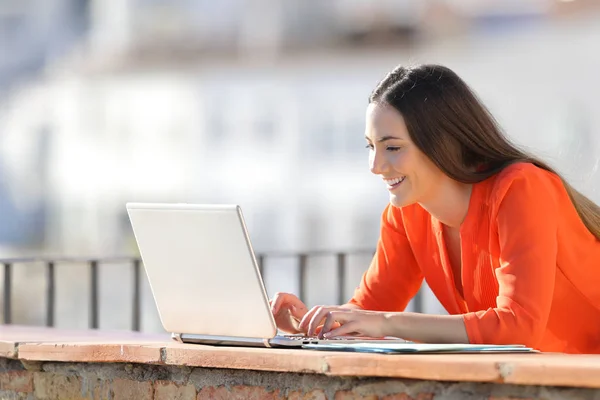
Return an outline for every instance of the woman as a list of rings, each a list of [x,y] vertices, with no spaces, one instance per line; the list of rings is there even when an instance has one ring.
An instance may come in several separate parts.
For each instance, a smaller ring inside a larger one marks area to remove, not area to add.
[[[279,292],[271,301],[278,328],[287,332],[332,337],[351,334],[374,337],[393,336],[421,342],[493,344],[523,344],[544,351],[600,354],[600,208],[573,188],[545,163],[526,154],[507,141],[491,115],[462,80],[448,68],[435,65],[422,65],[413,68],[397,67],[381,81],[370,96],[367,111],[366,136],[371,172],[382,177],[390,194],[390,203],[383,212],[380,235],[375,256],[352,299],[345,305],[315,307],[309,311],[295,295]],[[402,312],[417,292],[424,278],[449,315],[432,315]]]

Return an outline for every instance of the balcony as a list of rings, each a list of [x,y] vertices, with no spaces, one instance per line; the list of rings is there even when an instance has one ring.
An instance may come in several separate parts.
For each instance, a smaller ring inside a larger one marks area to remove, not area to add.
[[[0,398],[37,399],[174,399],[190,400],[211,399],[385,399],[555,399],[562,398],[597,399],[600,394],[600,356],[541,353],[523,354],[368,354],[322,351],[232,347],[183,344],[172,340],[169,334],[141,333],[141,286],[143,279],[141,259],[133,257],[107,258],[25,258],[0,260],[4,270],[3,299],[4,325],[0,326]],[[56,267],[63,264],[84,265],[89,271],[89,330],[55,329]],[[102,329],[99,325],[99,269],[112,263],[127,263],[133,276],[131,328],[119,331]],[[45,327],[13,325],[13,271],[23,264],[36,264],[45,276]],[[359,253],[373,253],[365,250],[352,252],[260,253],[258,257],[261,273],[268,274],[267,260],[274,258],[292,258],[296,261],[300,296],[305,299],[307,264],[311,257],[334,256],[337,279],[337,297],[341,304],[349,296],[343,290],[348,258]],[[414,309],[422,309],[419,295]]]

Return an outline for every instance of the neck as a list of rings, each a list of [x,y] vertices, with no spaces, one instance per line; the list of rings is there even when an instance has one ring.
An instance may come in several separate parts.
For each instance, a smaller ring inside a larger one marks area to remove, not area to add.
[[[468,213],[469,204],[473,185],[461,183],[450,179],[448,179],[436,188],[436,192],[429,196],[427,200],[419,203],[422,207],[443,224],[451,228],[459,228]]]

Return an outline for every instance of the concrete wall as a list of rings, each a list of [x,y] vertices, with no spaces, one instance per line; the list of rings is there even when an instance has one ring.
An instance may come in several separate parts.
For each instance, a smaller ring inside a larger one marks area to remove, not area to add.
[[[304,399],[309,400],[334,399],[405,400],[456,399],[464,400],[487,399],[592,399],[600,398],[600,390],[494,384],[440,382],[375,378],[350,377],[346,378],[328,377],[315,374],[279,373],[258,371],[196,368],[181,366],[169,366],[111,363],[78,363],[30,362],[0,358],[0,399],[86,399],[193,400],[216,399]]]

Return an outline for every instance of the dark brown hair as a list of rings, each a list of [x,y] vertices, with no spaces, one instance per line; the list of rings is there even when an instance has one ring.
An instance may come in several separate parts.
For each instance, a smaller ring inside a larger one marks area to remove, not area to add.
[[[502,132],[492,115],[463,80],[449,68],[438,65],[420,65],[411,67],[398,66],[379,82],[369,98],[369,103],[380,103],[392,106],[402,115],[412,142],[448,176],[463,183],[475,183],[489,178],[514,162],[529,162],[560,177],[580,218],[591,233],[600,240],[600,207],[568,184],[556,171],[543,161],[528,154],[511,143]]]

